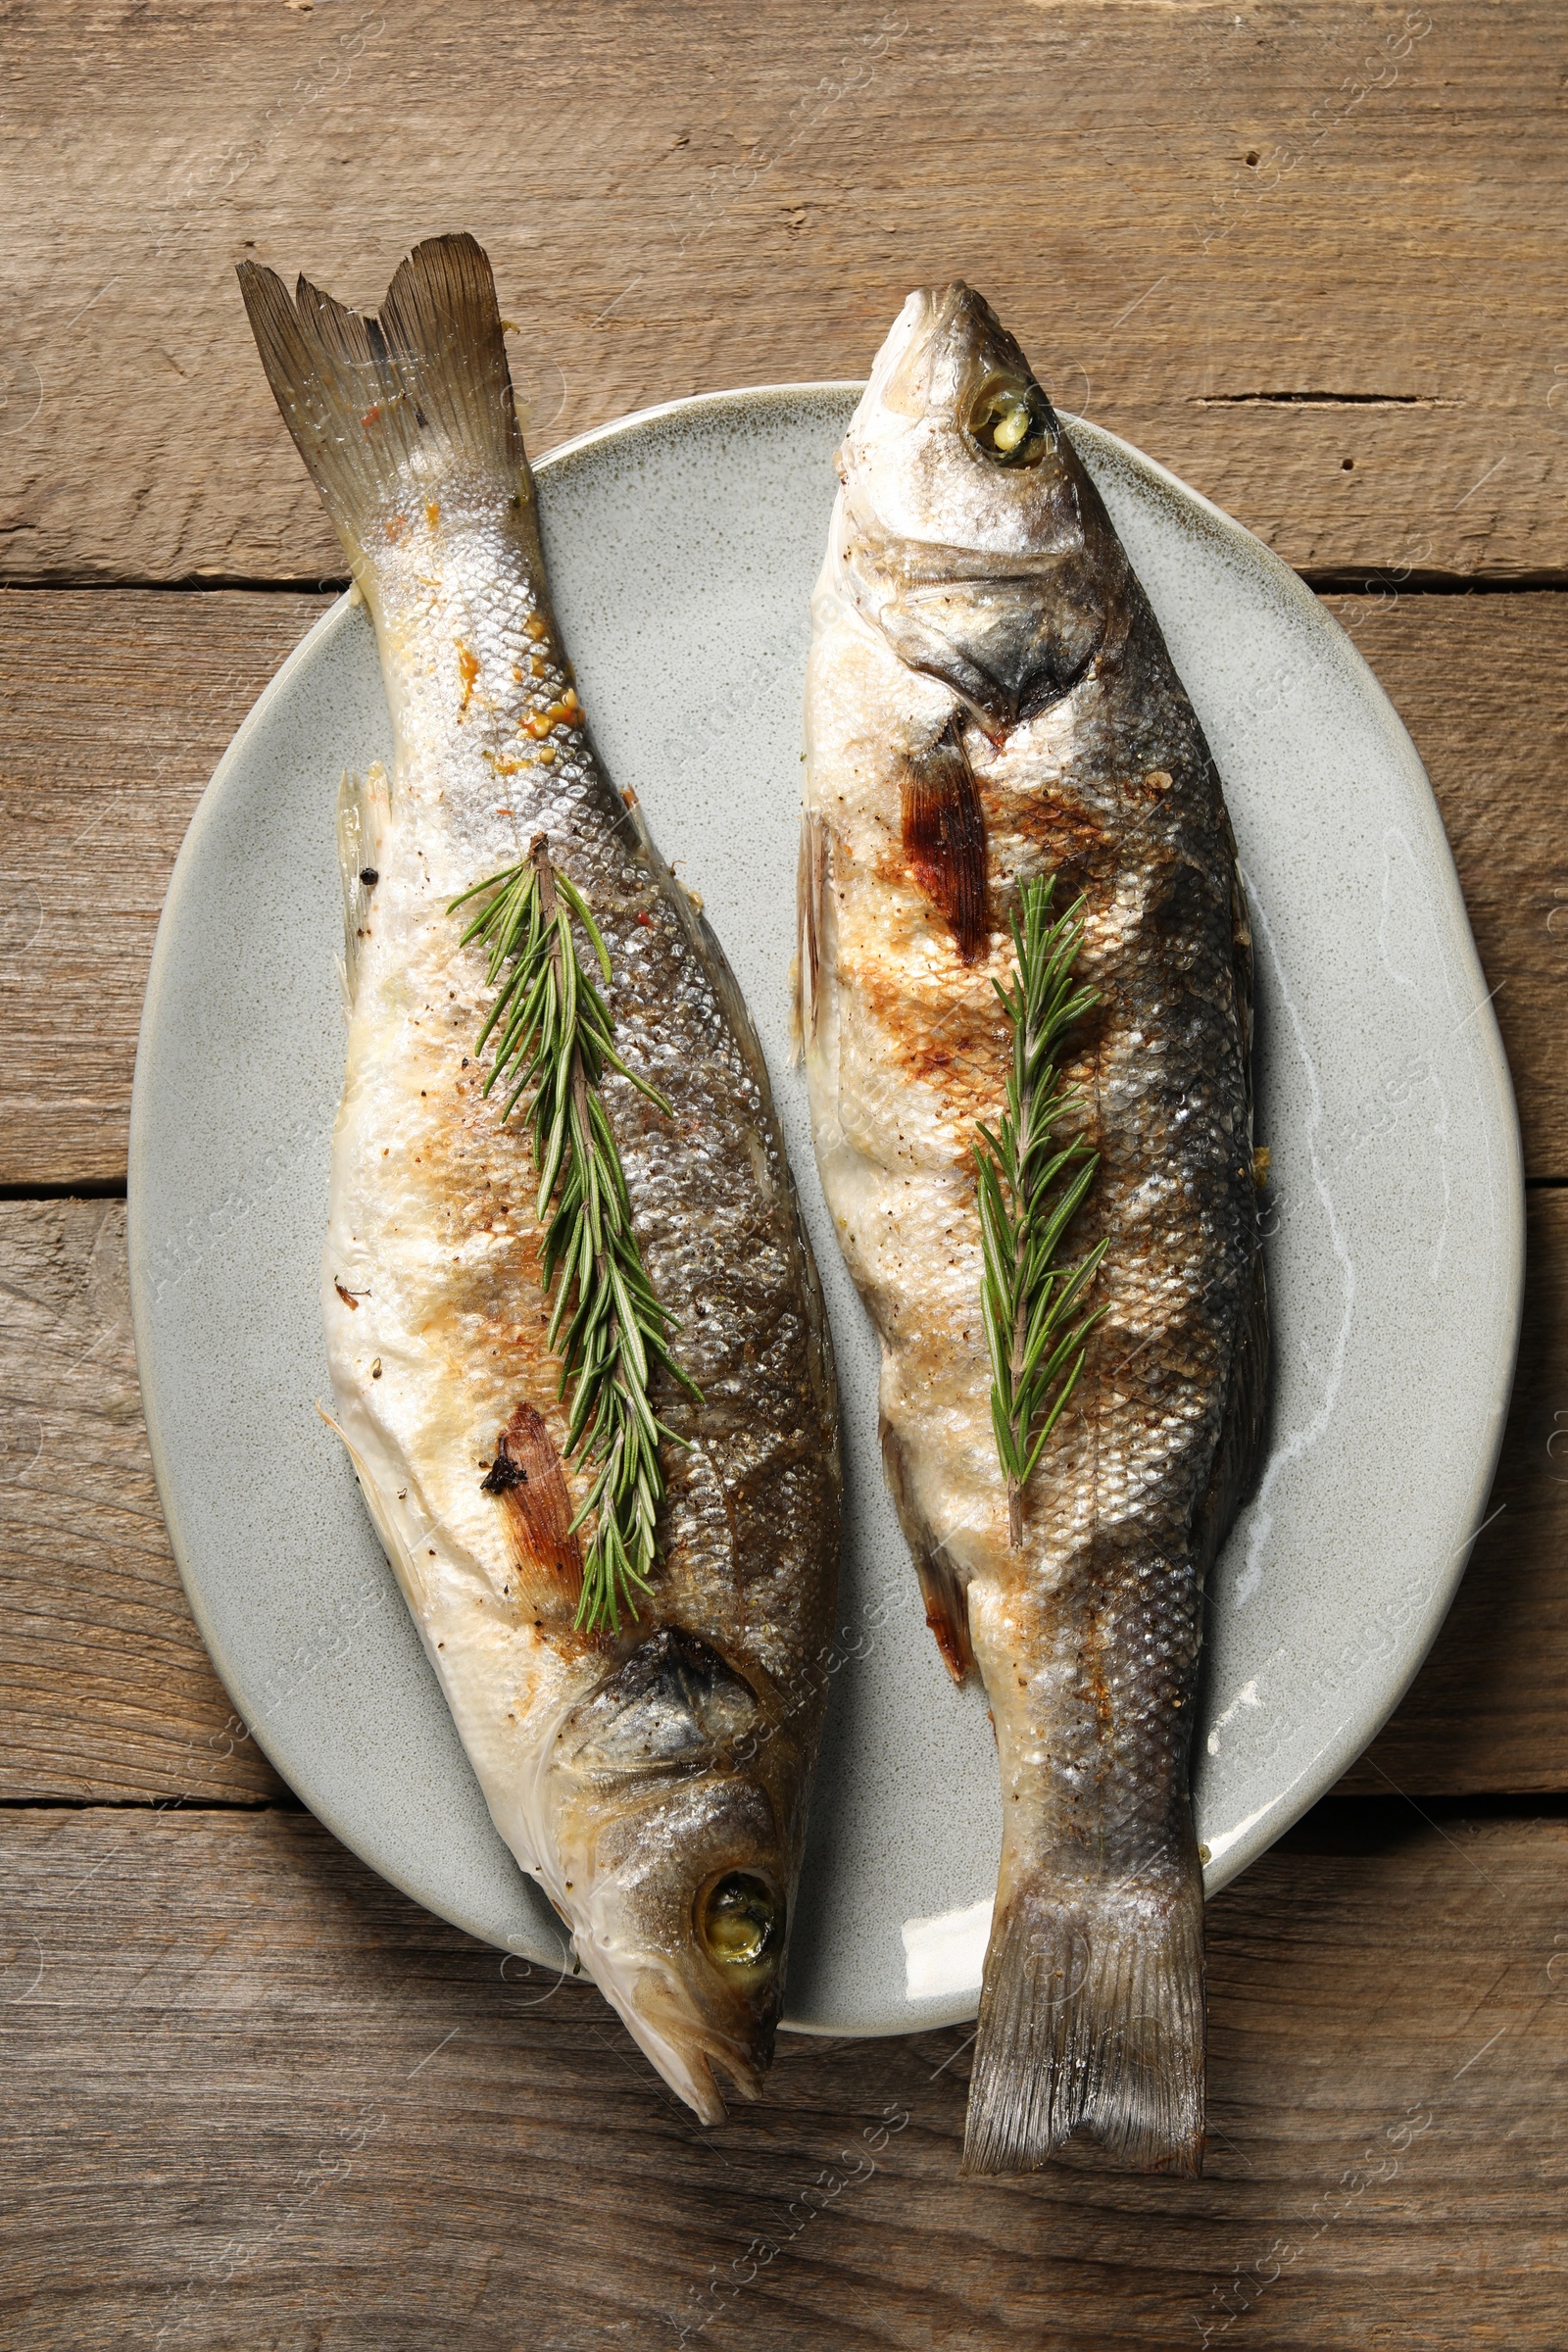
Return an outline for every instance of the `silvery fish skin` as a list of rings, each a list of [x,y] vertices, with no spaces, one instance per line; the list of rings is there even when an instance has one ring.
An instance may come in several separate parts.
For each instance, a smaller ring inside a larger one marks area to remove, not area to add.
[[[1157,626],[1099,497],[1018,348],[978,296],[958,285],[910,297],[887,340],[844,444],[829,551],[814,603],[802,864],[801,1011],[819,1169],[844,1250],[881,1338],[884,1458],[938,1639],[956,1676],[977,1663],[990,1698],[1002,1771],[1003,1850],[970,2095],[966,2168],[1009,2172],[1037,2165],[1081,2122],[1133,2164],[1197,2171],[1203,2139],[1202,1886],[1187,1792],[1204,1575],[1252,1472],[1260,1439],[1267,1343],[1251,1132],[1251,961],[1247,910],[1219,777]],[[1011,1037],[994,987],[1014,965],[1009,924],[1026,879],[1055,874],[1055,911],[1083,894],[1085,936],[1076,971],[1102,998],[1062,1049],[1100,1169],[1066,1238],[1066,1263],[1108,1239],[1083,1375],[1025,1493],[1024,1544],[1014,1550],[991,1416],[973,1144],[1002,1113]]]
[[[488,261],[469,237],[423,244],[399,270],[377,321],[249,266],[240,272],[253,326],[278,403],[346,545],[375,625],[397,743],[395,772],[347,789],[341,814],[351,1006],[344,1094],[334,1136],[322,1302],[338,1420],[369,1507],[500,1832],[570,1928],[577,1953],[665,2079],[706,2122],[724,2114],[713,2066],[754,2096],[771,2052],[835,1609],[839,1493],[835,1383],[822,1304],[756,1037],[713,933],[594,758],[553,612]],[[503,1124],[504,1088],[486,1099],[474,1043],[491,1003],[482,946],[464,947],[452,898],[522,857],[537,832],[592,908],[611,955],[617,1049],[669,1102],[669,1117],[612,1074],[603,1088],[653,1289],[681,1328],[674,1350],[705,1401],[658,1392],[655,1408],[687,1445],[662,1447],[667,1488],[652,1592],[614,1638],[575,1630],[584,1536],[569,1529],[590,1473],[567,1461],[560,1363],[547,1345],[532,1153],[520,1113]]]

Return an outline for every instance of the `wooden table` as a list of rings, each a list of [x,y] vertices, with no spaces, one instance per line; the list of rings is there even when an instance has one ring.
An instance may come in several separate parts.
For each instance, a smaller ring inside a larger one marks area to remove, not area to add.
[[[1335,0],[991,0],[484,8],[475,0],[103,0],[5,7],[7,257],[0,266],[0,1249],[2,1252],[0,1996],[4,2066],[0,2337],[8,2346],[578,2352],[709,2341],[755,2348],[1559,2346],[1568,2154],[1568,1066],[1561,1044],[1568,869],[1560,813],[1568,765],[1568,328],[1561,312],[1568,23],[1553,0],[1430,0],[1429,11]],[[663,2092],[597,1994],[507,1965],[374,1880],[301,1810],[234,1724],[182,1603],[150,1477],[126,1320],[122,1202],[127,1103],[144,971],[171,859],[217,755],[343,568],[254,363],[230,268],[247,251],[371,299],[415,236],[464,224],[494,254],[538,448],[622,411],[707,386],[860,372],[910,283],[962,271],[994,297],[1061,401],[1123,431],[1250,523],[1325,594],[1404,712],[1441,799],[1519,1090],[1530,1180],[1530,1308],[1493,1517],[1446,1633],[1392,1724],[1339,1791],[1211,1909],[1212,2157],[1201,2184],[1119,2178],[1088,2147],[1026,2182],[958,2181],[967,2036],[788,2046],[764,2106],[707,2133]]]

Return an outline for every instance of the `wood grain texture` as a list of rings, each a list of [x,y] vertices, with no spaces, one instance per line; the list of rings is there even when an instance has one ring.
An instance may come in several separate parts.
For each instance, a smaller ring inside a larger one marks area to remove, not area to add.
[[[198,799],[228,741],[267,680],[318,615],[326,600],[286,595],[15,594],[0,595],[0,1183],[17,1186],[124,1181],[130,1082],[147,969],[169,874]]]
[[[718,384],[861,372],[909,284],[963,272],[994,296],[1055,393],[1173,466],[1316,576],[1568,581],[1568,346],[1559,329],[1568,19],[1552,0],[775,0],[775,4],[303,0],[0,0],[8,93],[0,129],[0,581],[52,583],[0,602],[0,1184],[22,1189],[122,1180],[131,1063],[151,938],[172,858],[206,777],[261,685],[321,608],[312,594],[135,594],[124,582],[320,583],[344,568],[261,381],[231,278],[246,251],[371,301],[415,236],[467,224],[495,253],[535,449],[640,405]],[[1239,2352],[1555,2351],[1563,2339],[1568,1822],[1431,1792],[1567,1788],[1568,1192],[1532,1198],[1529,1304],[1514,1406],[1488,1527],[1446,1631],[1401,1710],[1345,1788],[1210,1910],[1211,2162],[1202,2184],[1120,2180],[1088,2148],[1026,2183],[958,2181],[966,2036],[787,2046],[763,2105],[706,2134],[669,2098],[592,1990],[540,1978],[431,1920],[338,1848],[235,1733],[180,1593],[151,1481],[125,1323],[122,1207],[106,1201],[0,1202],[0,2339],[22,2352],[605,2352],[734,2344],[753,2352],[1142,2352],[1189,2343]],[[1518,1084],[1531,1170],[1568,1180],[1560,793],[1568,597],[1411,597],[1335,605],[1391,691],[1434,774]]]
[[[123,1207],[114,1202],[0,1203],[0,1341],[9,1360],[0,1430],[0,1796],[167,1801],[258,1797],[278,1787],[255,1749],[225,1731],[229,1711],[183,1604],[152,1485],[124,1317]],[[1389,1727],[1343,1786],[1375,1794],[1568,1788],[1568,1586],[1560,1566],[1568,1544],[1568,1442],[1560,1399],[1568,1398],[1568,1192],[1531,1196],[1529,1302],[1516,1391],[1488,1526],[1435,1651]]]
[[[0,1185],[24,1187],[122,1180],[135,1039],[157,914],[183,830],[216,761],[260,687],[325,605],[321,598],[231,593],[14,591],[0,600]],[[1568,659],[1568,599],[1545,593],[1444,597],[1394,592],[1328,601],[1392,693],[1428,765],[1449,833],[1520,1099],[1528,1169],[1536,1176],[1568,1177],[1568,1064],[1559,1047],[1568,953],[1568,854],[1560,819],[1560,778],[1568,768],[1568,719],[1559,686]]]
[[[1453,1605],[1420,1673],[1388,1726],[1341,1785],[1343,1790],[1387,1796],[1391,1791],[1550,1790],[1568,1789],[1568,1578],[1563,1571],[1568,1549],[1568,1192],[1553,1189],[1529,1195],[1525,1307],[1515,1386],[1498,1469],[1482,1516],[1485,1524]]]
[[[279,1793],[280,1785],[254,1744],[233,1733],[230,1709],[189,1614],[172,1560],[148,1458],[129,1325],[123,1202],[17,1202],[0,1205],[0,1796],[158,1801],[253,1801]]]
[[[960,2031],[885,2042],[788,2044],[761,2104],[706,2132],[662,2089],[595,1991],[535,1975],[424,1916],[300,1815],[13,1815],[0,1820],[5,2100],[0,2334],[26,2352],[87,2352],[150,2342],[186,2351],[662,2352],[708,2343],[773,2352],[1075,2352],[1222,2343],[1238,2352],[1504,2344],[1516,2352],[1561,2343],[1568,2006],[1562,1902],[1568,1825],[1555,1820],[1419,1818],[1393,1807],[1328,1807],[1216,1902],[1209,1915],[1211,2146],[1201,2183],[1118,2178],[1088,2145],[1025,2181],[964,2183],[957,2177],[968,2051]]]
[[[1568,774],[1568,707],[1561,685],[1568,668],[1568,595],[1413,596],[1388,587],[1373,595],[1324,600],[1380,678],[1412,736],[1436,791],[1511,1070],[1519,1107],[1527,1172],[1537,1178],[1568,1179],[1568,1058],[1563,1050],[1563,1015],[1568,1004],[1568,840],[1561,819],[1563,777]]]
[[[1458,0],[1429,12],[1387,0],[984,0],[956,12],[931,0],[570,1],[495,10],[475,0],[344,0],[328,10],[259,0],[102,0],[69,11],[14,0],[3,11],[10,72],[0,179],[10,232],[0,264],[0,568],[13,579],[312,579],[344,566],[271,406],[244,327],[231,267],[246,252],[372,302],[415,238],[454,224],[473,228],[495,257],[537,448],[641,405],[727,383],[861,374],[910,284],[965,273],[998,303],[1058,399],[1123,432],[1241,516],[1299,567],[1396,566],[1504,578],[1568,572],[1568,345],[1555,322],[1568,171],[1560,112],[1568,24],[1554,0]],[[82,464],[83,434],[112,445],[112,464]]]

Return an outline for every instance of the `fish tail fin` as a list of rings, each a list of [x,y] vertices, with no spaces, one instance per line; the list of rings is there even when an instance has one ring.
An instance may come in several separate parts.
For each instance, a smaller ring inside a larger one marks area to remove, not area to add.
[[[1183,1877],[1020,1888],[998,1915],[987,1955],[963,2156],[965,2174],[1007,2174],[1036,2169],[1082,2124],[1129,2168],[1197,2177],[1204,2145],[1204,2029],[1201,1880],[1195,1855]]]
[[[274,271],[246,261],[237,271],[252,330],[279,410],[352,559],[357,559],[377,519],[389,523],[416,494],[435,499],[443,484],[468,475],[529,496],[526,461],[515,410],[493,273],[482,248],[466,233],[438,237],[417,245],[398,268],[378,317],[354,311],[301,277],[293,300]]]

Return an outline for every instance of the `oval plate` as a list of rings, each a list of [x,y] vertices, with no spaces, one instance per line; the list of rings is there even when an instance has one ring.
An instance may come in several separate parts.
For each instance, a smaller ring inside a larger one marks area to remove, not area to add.
[[[1276,1348],[1268,1465],[1213,1577],[1195,1793],[1211,1892],[1253,1859],[1340,1776],[1403,1692],[1448,1606],[1489,1489],[1510,1386],[1522,1278],[1522,1182],[1512,1092],[1437,807],[1411,742],[1363,662],[1307,589],[1247,530],[1102,429],[1071,424],[1152,600],[1221,768],[1251,897],[1257,945],[1259,1138],[1272,1149],[1268,1265]],[[556,1918],[498,1838],[337,1443],[314,1409],[328,1391],[316,1287],[344,1047],[333,817],[339,771],[392,756],[371,624],[346,597],[323,616],[262,696],[222,760],[188,830],[161,920],[141,1029],[131,1124],[129,1204],[135,1331],[156,1477],[193,1612],[237,1707],[286,1781],[348,1847],[434,1912],[545,1969],[564,1964]],[[564,447],[537,468],[554,597],[608,769],[644,801],[659,845],[702,894],[760,1027],[830,1306],[843,1390],[847,1494],[843,1632],[793,1946],[787,2023],[820,2033],[896,2033],[973,2017],[1001,1833],[996,1764],[982,1692],[953,1690],[928,1634],[878,1459],[875,1342],[845,1272],[813,1171],[804,1083],[788,1053],[808,612],[835,489],[832,461],[858,387],[827,384],[714,395],[638,416]]]

